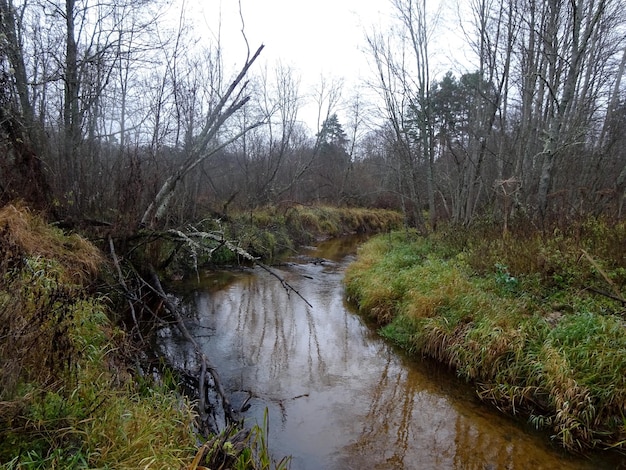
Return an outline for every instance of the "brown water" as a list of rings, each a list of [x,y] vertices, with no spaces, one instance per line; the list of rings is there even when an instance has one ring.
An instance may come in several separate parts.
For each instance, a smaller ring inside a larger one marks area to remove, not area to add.
[[[269,446],[276,459],[291,454],[291,469],[592,469],[615,468],[615,462],[570,458],[551,447],[548,436],[537,433],[479,402],[470,386],[457,379],[452,372],[429,361],[410,360],[384,342],[345,304],[342,276],[354,250],[354,241],[326,242],[286,267],[276,269],[311,303],[312,308],[296,295],[287,293],[276,278],[261,270],[222,277],[208,276],[192,297],[188,327],[203,345],[206,353],[218,367],[224,386],[232,395],[233,404],[239,404],[251,393],[250,409],[243,415],[249,423],[262,423],[265,409],[269,411]],[[161,347],[172,359],[193,366],[193,353],[173,331],[162,330]],[[308,257],[325,258],[320,263]]]

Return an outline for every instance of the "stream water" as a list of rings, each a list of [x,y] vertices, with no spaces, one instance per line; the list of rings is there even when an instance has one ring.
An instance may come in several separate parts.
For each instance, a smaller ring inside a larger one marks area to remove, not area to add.
[[[479,402],[470,386],[456,378],[453,372],[430,361],[409,359],[382,340],[345,302],[342,279],[345,267],[353,258],[357,239],[344,239],[325,242],[276,269],[312,306],[293,293],[289,294],[275,277],[258,268],[249,272],[212,274],[203,277],[187,300],[189,307],[187,326],[218,369],[224,386],[236,407],[251,395],[250,407],[243,415],[249,423],[262,423],[266,409],[269,417],[269,447],[277,460],[290,454],[292,470],[353,469],[588,469],[616,468],[614,463],[566,456],[550,445],[549,438]],[[160,334],[159,347],[173,361],[193,368],[194,352],[174,330],[165,328]]]

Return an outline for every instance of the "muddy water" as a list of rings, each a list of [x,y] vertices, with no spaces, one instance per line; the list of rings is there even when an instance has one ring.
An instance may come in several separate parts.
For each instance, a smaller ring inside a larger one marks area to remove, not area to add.
[[[292,455],[291,469],[583,469],[615,468],[609,463],[570,458],[551,448],[547,437],[507,418],[477,401],[471,387],[456,379],[453,373],[431,362],[410,360],[388,345],[346,305],[341,280],[354,248],[354,243],[343,241],[322,244],[277,271],[297,289],[312,307],[292,293],[288,294],[274,277],[261,270],[224,277],[207,277],[189,300],[188,327],[203,345],[206,353],[218,367],[224,386],[232,395],[233,404],[239,404],[251,394],[250,408],[243,414],[249,423],[262,423],[265,409],[269,411],[269,444],[275,458]],[[160,347],[177,362],[193,364],[193,352],[171,331],[163,330]]]

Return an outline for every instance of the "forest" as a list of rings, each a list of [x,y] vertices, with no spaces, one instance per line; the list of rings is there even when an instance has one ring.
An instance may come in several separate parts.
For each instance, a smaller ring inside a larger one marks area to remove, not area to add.
[[[473,53],[471,71],[434,75],[429,59],[437,16],[423,1],[393,0],[395,26],[388,31],[366,31],[364,50],[374,73],[365,80],[369,93],[344,99],[340,83],[322,79],[314,92],[300,90],[298,74],[287,66],[262,67],[263,45],[251,45],[248,54],[238,58],[224,57],[220,41],[197,43],[197,33],[186,25],[184,11],[175,22],[162,22],[165,5],[160,1],[50,2],[1,1],[1,143],[0,188],[2,201],[21,199],[69,224],[104,223],[119,227],[180,225],[208,215],[265,206],[316,203],[401,209],[408,225],[427,230],[444,221],[466,226],[485,218],[503,223],[520,216],[539,225],[575,219],[588,214],[621,218],[626,178],[623,129],[626,112],[622,79],[626,62],[625,10],[621,0],[577,1],[534,0],[470,1],[465,6],[464,33]],[[301,108],[307,100],[318,108],[318,128],[312,130],[301,121]],[[234,59],[240,61],[236,69],[228,68]]]
[[[358,309],[381,329],[382,335],[412,353],[431,357],[453,368],[464,380],[481,382],[480,398],[511,414],[523,413],[537,429],[549,429],[566,450],[624,449],[624,284],[626,277],[624,202],[626,195],[626,88],[626,3],[622,0],[459,0],[455,28],[461,31],[469,52],[466,63],[442,72],[434,65],[435,38],[445,34],[441,11],[425,0],[391,0],[391,25],[364,29],[361,50],[372,69],[356,90],[345,90],[340,80],[321,77],[313,90],[303,89],[298,71],[289,65],[265,62],[266,45],[247,42],[244,9],[240,9],[244,52],[233,58],[218,32],[197,31],[184,2],[161,0],[0,0],[0,304],[1,422],[7,424],[0,459],[43,458],[62,464],[80,454],[72,450],[85,435],[99,441],[85,462],[125,462],[123,469],[146,464],[138,453],[105,456],[101,442],[109,442],[111,455],[120,449],[110,429],[134,430],[119,407],[145,406],[139,397],[154,396],[170,416],[149,405],[137,413],[145,425],[184,444],[167,442],[171,467],[189,461],[197,449],[188,423],[196,418],[190,404],[171,391],[167,380],[153,391],[124,371],[139,355],[143,319],[165,315],[183,325],[176,307],[159,282],[206,261],[268,261],[300,235],[306,244],[321,236],[405,229],[363,246],[362,257],[348,270],[346,290]],[[240,431],[230,428],[205,444],[231,449]],[[202,375],[195,384],[201,391],[215,371],[201,353]],[[30,431],[42,448],[14,450],[28,444]],[[313,125],[304,118],[305,108],[317,110]],[[212,380],[230,410],[216,373]],[[263,429],[257,428],[254,442],[264,444]],[[289,239],[290,223],[303,231]],[[251,454],[239,448],[238,458],[246,460]],[[175,264],[177,255],[194,265]],[[125,357],[111,359],[113,349]]]

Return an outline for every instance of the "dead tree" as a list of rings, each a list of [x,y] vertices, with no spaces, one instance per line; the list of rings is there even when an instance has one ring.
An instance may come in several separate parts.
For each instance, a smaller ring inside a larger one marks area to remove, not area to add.
[[[245,127],[232,137],[222,142],[216,143],[215,139],[226,122],[251,99],[246,93],[248,83],[245,79],[250,68],[265,47],[261,45],[252,57],[247,59],[241,70],[214,108],[206,116],[204,126],[194,140],[193,144],[184,160],[174,172],[164,181],[159,190],[146,209],[141,219],[141,226],[155,228],[164,215],[179,183],[183,180],[185,176],[210,157],[251,130],[263,124],[263,122],[257,122]]]

